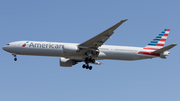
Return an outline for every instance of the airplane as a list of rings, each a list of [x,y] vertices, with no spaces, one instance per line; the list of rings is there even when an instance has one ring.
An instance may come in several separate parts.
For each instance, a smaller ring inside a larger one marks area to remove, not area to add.
[[[86,68],[87,69],[92,70],[92,66],[89,66],[90,63],[99,65],[103,63],[101,63],[96,60],[100,60],[108,59],[113,60],[135,60],[150,59],[158,57],[166,60],[166,56],[170,55],[170,52],[167,51],[172,48],[178,44],[172,44],[164,47],[165,42],[169,33],[170,29],[165,29],[148,44],[144,47],[134,47],[122,46],[108,45],[104,45],[107,39],[111,38],[111,36],[118,27],[123,23],[129,19],[124,19],[126,20],[122,20],[113,26],[92,38],[82,43],[70,43],[50,42],[42,41],[44,42],[38,41],[18,41],[12,42],[4,46],[3,49],[4,50],[10,53],[14,56],[14,61],[18,61],[16,55],[24,55],[45,56],[50,56],[61,57],[59,61],[60,62],[60,66],[65,67],[71,67],[79,62],[83,62],[86,64],[83,64],[82,68]]]

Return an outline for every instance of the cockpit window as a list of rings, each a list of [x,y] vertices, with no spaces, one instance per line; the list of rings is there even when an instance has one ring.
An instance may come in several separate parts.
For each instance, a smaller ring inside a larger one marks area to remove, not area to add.
[[[7,44],[5,45],[9,45],[11,44]]]

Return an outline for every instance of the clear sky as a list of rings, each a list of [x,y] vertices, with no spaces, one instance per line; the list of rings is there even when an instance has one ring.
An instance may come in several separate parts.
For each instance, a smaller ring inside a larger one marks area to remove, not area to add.
[[[170,50],[171,54],[167,59],[161,59],[159,58],[135,61],[123,61],[101,60],[103,64],[99,66],[93,65],[93,70],[82,69],[83,63],[79,63],[71,68],[63,68],[59,66],[59,57],[22,56],[18,55],[18,61],[14,62],[14,58],[11,54],[0,49],[0,101],[180,101],[180,62],[179,45]],[[178,0],[88,0],[28,0],[0,0],[0,47],[1,47],[10,42],[22,40],[42,41],[69,42],[81,43],[98,34],[120,21],[124,19],[129,19],[118,28],[113,35],[105,44],[111,45],[134,46],[143,47],[147,44],[163,30],[167,28],[171,29],[170,33],[165,45],[175,43],[179,44],[180,19],[180,1]]]

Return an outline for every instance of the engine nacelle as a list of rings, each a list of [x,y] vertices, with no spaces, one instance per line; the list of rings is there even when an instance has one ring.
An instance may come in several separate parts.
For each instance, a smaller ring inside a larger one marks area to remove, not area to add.
[[[68,59],[63,57],[61,58],[60,59],[60,66],[65,67],[72,67],[73,64],[74,66],[77,62],[71,59]]]
[[[66,44],[63,46],[63,52],[66,53],[76,53],[80,50],[79,49],[76,45],[72,45]]]

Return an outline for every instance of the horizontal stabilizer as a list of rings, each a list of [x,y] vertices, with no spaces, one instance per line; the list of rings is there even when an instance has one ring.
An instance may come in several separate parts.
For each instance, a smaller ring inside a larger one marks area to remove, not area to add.
[[[172,44],[170,45],[169,45],[160,49],[157,50],[151,53],[163,53],[163,52],[168,50],[172,48],[178,44]]]

